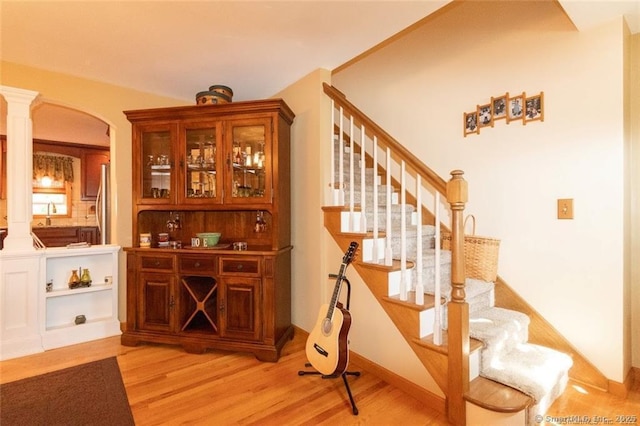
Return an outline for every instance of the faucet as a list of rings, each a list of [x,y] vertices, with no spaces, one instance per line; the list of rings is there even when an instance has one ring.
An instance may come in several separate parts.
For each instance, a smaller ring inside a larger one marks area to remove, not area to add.
[[[51,213],[54,213],[54,215],[57,211],[55,204],[53,202],[49,201],[49,202],[47,205],[46,225],[47,226],[51,226]]]

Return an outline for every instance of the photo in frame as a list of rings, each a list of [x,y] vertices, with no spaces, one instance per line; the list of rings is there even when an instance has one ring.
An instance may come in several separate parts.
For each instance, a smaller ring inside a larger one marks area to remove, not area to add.
[[[507,94],[507,108],[506,119],[507,123],[518,120],[524,120],[525,96],[525,91],[522,94],[512,97]]]
[[[524,123],[537,120],[544,121],[543,97],[544,93],[542,91],[539,95],[535,95],[530,97],[527,97],[525,101],[525,110]]]
[[[487,104],[483,105],[477,105],[478,119],[478,125],[480,128],[483,127],[493,126],[492,104]]]
[[[475,133],[477,134],[479,133],[478,118],[478,110],[472,112],[464,113],[463,118],[464,132],[464,136]]]
[[[499,97],[491,97],[491,101],[493,116],[493,121],[502,119],[506,119],[507,109],[507,94]]]

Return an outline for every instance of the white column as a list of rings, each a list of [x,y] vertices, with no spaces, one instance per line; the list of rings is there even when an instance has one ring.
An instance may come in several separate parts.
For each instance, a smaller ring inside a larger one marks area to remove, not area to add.
[[[7,116],[7,212],[8,234],[4,241],[4,250],[15,251],[34,250],[31,234],[32,208],[32,180],[33,154],[31,108],[34,99],[38,96],[38,92],[4,86],[0,86],[0,93],[8,103]]]
[[[9,233],[4,242],[4,248],[0,252],[0,360],[13,358],[43,351],[38,320],[38,305],[44,300],[40,296],[44,286],[40,265],[40,258],[43,252],[34,250],[31,234],[32,206],[32,123],[30,113],[31,105],[39,93],[5,86],[0,86],[0,95],[6,99],[8,107],[7,118],[7,218]]]

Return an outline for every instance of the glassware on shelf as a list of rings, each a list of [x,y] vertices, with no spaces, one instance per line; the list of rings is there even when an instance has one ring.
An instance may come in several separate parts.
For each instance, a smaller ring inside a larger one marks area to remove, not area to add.
[[[261,233],[266,231],[266,222],[262,211],[257,211],[256,221],[254,225],[254,232]]]
[[[166,224],[167,224],[167,228],[169,232],[171,232],[182,229],[179,213],[170,212],[169,217]]]
[[[90,274],[89,269],[85,268],[84,270],[83,268],[82,274],[80,278],[80,286],[85,287],[90,287],[92,282],[92,280]]]
[[[78,274],[78,270],[72,270],[72,272],[71,276],[68,281],[68,285],[70,289],[74,289],[79,287],[80,285],[80,278]]]

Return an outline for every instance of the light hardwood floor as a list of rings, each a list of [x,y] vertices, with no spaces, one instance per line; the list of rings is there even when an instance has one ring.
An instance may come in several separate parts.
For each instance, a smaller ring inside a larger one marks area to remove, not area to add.
[[[409,395],[379,379],[374,373],[362,370],[362,376],[348,378],[359,410],[359,416],[353,416],[342,379],[324,380],[317,376],[297,376],[307,360],[304,353],[305,334],[299,332],[285,346],[279,363],[261,363],[249,354],[222,352],[209,352],[199,355],[186,353],[179,347],[146,344],[135,347],[121,346],[117,337],[72,346],[25,357],[0,362],[0,384],[111,356],[117,356],[136,425],[183,424],[244,424],[269,425],[318,424],[351,425],[361,424],[384,425],[447,425],[446,417]],[[584,394],[571,385],[565,393],[550,409],[548,416],[597,416],[608,417],[617,425],[616,416],[640,414],[640,390],[637,383],[626,400],[589,389]],[[359,369],[353,363],[350,369]],[[556,422],[543,422],[550,425]]]

